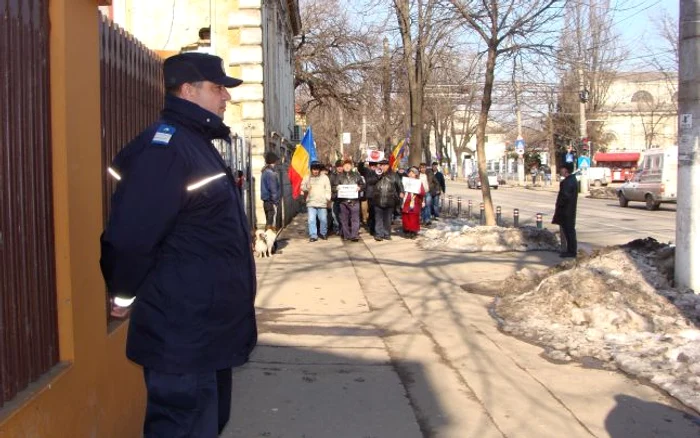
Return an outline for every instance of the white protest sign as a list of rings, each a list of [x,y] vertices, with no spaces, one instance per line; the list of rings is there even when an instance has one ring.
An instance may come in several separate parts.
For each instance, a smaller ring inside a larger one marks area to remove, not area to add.
[[[421,183],[420,179],[411,178],[407,177],[403,177],[402,180],[405,192],[416,194],[420,194],[421,190],[422,183]]]
[[[349,184],[345,185],[338,185],[337,190],[338,188],[338,199],[358,199],[359,195],[358,186],[354,184]]]

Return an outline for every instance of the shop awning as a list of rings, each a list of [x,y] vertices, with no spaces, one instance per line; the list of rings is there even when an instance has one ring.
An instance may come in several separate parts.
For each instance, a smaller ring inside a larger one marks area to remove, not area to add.
[[[640,157],[640,153],[612,152],[614,153],[596,153],[594,156],[594,160],[597,162],[637,162]]]

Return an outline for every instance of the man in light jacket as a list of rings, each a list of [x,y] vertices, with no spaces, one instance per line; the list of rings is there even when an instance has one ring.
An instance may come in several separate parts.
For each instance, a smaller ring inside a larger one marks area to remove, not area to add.
[[[319,236],[319,231],[317,225],[317,218],[320,223],[320,238],[326,241],[328,227],[327,208],[328,204],[331,200],[331,184],[328,176],[321,172],[323,168],[323,164],[317,161],[311,162],[311,174],[303,178],[301,187],[306,201],[308,213],[308,222],[309,238],[310,242],[314,242],[318,240]]]

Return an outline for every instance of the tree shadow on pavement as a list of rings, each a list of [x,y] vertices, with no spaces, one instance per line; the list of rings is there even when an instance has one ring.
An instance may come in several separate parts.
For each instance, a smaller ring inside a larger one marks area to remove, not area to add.
[[[372,347],[356,349],[325,345],[321,332],[335,334],[348,328],[327,327],[319,332],[318,346],[299,346],[275,344],[263,341],[256,349],[249,364],[234,370],[231,418],[221,438],[275,437],[280,438],[352,438],[375,437],[418,438],[432,435],[431,431],[423,429],[397,371],[383,348]],[[431,386],[420,364],[407,362],[401,366],[411,371],[411,385]],[[377,333],[371,330],[364,334],[362,328],[355,328],[354,336],[374,337]],[[428,390],[425,395],[431,395],[431,403],[441,413],[440,402]],[[450,421],[440,414],[442,423]],[[291,336],[284,343],[295,341]]]
[[[611,438],[697,438],[700,434],[700,417],[672,407],[658,403],[645,401],[628,395],[617,394],[615,398],[617,404],[607,417],[605,421],[605,427]],[[688,421],[697,425],[697,430],[691,430],[687,427]]]

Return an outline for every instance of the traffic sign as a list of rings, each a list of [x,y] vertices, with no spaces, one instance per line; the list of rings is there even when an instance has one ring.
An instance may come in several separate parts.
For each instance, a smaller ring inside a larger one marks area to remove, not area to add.
[[[578,158],[578,163],[577,161],[578,168],[579,168],[584,170],[589,168],[591,163],[589,157],[585,156],[582,156]]]
[[[525,150],[525,140],[520,137],[517,138],[515,142],[515,147],[516,151],[519,155],[523,155]]]

